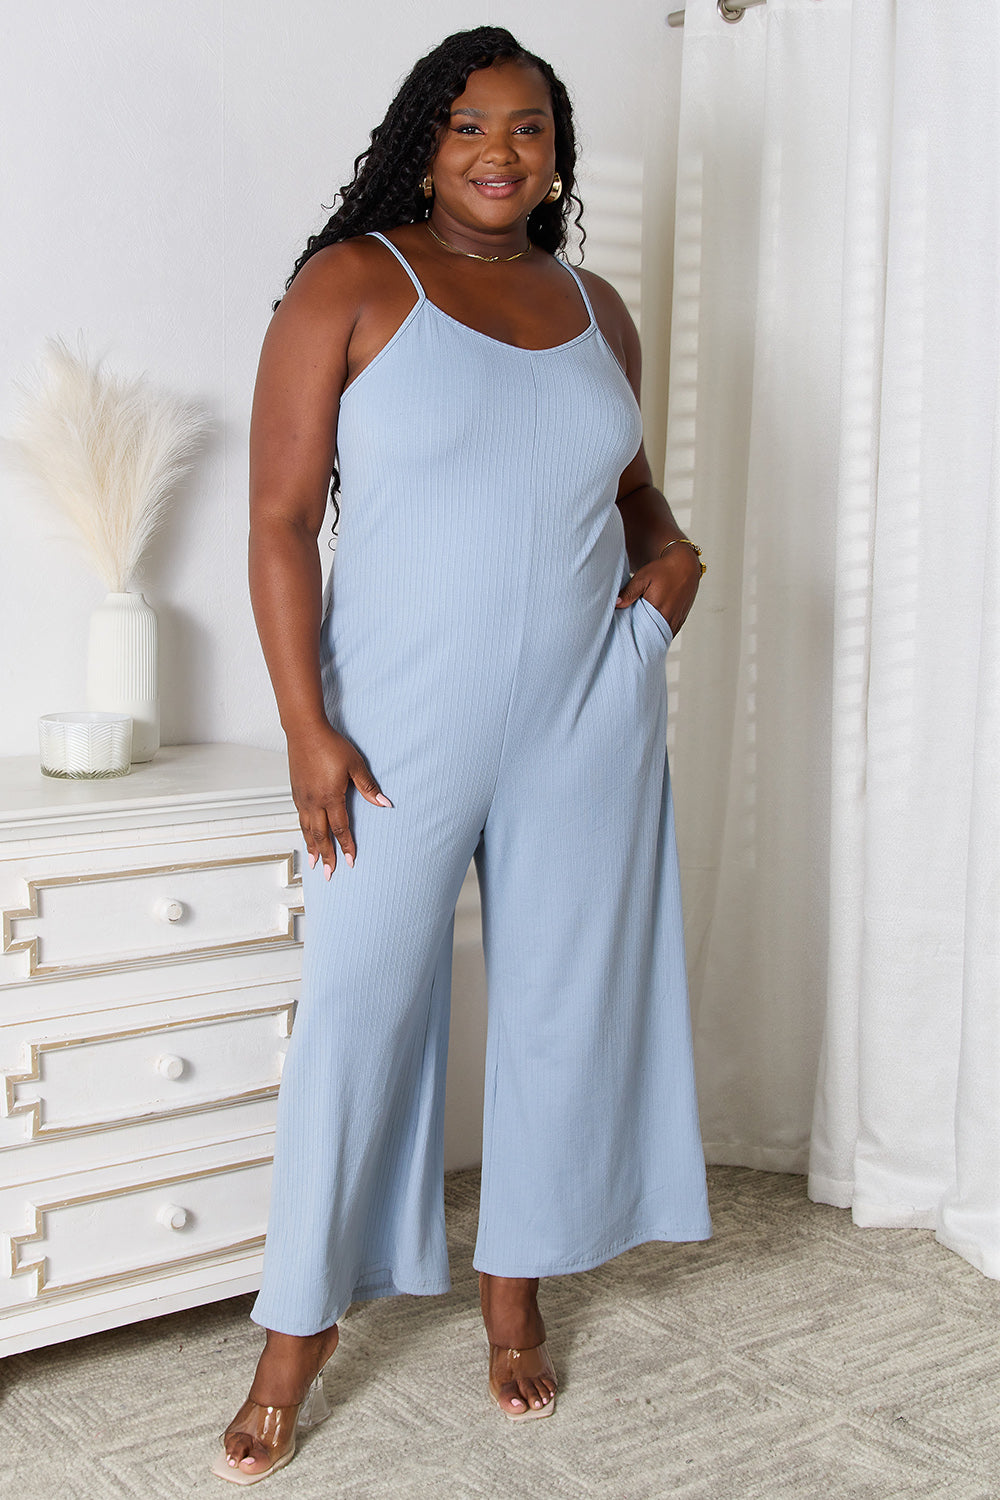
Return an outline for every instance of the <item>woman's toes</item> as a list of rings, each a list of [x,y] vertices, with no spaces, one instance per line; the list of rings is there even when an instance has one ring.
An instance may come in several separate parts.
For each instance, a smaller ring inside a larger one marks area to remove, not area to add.
[[[523,1412],[527,1404],[518,1387],[513,1381],[501,1387],[501,1400],[503,1404],[516,1413]]]
[[[252,1467],[252,1463],[246,1462],[253,1459],[253,1446],[252,1441],[247,1434],[235,1434],[231,1439],[227,1440],[226,1445],[227,1459],[230,1466],[248,1468]]]
[[[534,1382],[532,1391],[529,1398],[532,1408],[539,1409],[545,1406],[549,1403],[550,1397],[549,1392],[540,1381]]]
[[[516,1388],[523,1404],[520,1409],[528,1408],[537,1409],[540,1405],[540,1397],[533,1381],[525,1377],[521,1377],[516,1384]]]
[[[261,1445],[254,1443],[251,1451],[247,1452],[239,1464],[240,1468],[247,1472],[255,1472],[263,1466],[269,1466],[273,1456],[268,1450]]]

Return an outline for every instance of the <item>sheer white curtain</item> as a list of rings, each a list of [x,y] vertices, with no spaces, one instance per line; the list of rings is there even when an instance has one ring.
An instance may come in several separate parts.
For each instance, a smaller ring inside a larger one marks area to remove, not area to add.
[[[696,611],[673,651],[674,762],[703,1129],[709,1159],[809,1172],[813,1198],[851,1208],[860,1224],[924,1225],[990,1275],[1000,1276],[1000,579],[996,512],[1000,496],[1000,28],[995,7],[945,0],[771,0],[727,25],[713,0],[687,0],[683,44],[665,489],[710,564]]]

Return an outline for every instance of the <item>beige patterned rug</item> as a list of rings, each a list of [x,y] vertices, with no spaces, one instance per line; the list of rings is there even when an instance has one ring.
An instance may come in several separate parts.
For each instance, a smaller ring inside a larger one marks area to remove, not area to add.
[[[593,1272],[545,1281],[541,1300],[561,1387],[557,1414],[547,1421],[512,1425],[486,1400],[485,1353],[472,1260],[479,1175],[463,1171],[447,1179],[453,1290],[447,1297],[390,1299],[356,1306],[344,1321],[342,1343],[326,1375],[334,1416],[303,1439],[295,1460],[254,1494],[301,1500],[580,1500],[590,1496],[614,1500],[781,1500],[785,1497],[1000,1500],[1000,1284],[988,1281],[922,1231],[858,1230],[846,1213],[808,1203],[803,1178],[716,1167],[709,1172],[715,1239],[702,1245],[643,1245]],[[207,1472],[214,1440],[245,1395],[260,1340],[243,1297],[0,1361],[3,1494],[14,1500],[101,1500],[237,1494]]]

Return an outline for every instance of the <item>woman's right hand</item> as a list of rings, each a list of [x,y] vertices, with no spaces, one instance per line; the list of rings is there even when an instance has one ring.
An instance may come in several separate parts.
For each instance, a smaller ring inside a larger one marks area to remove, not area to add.
[[[381,807],[392,807],[392,803],[383,794],[361,753],[354,744],[330,726],[288,739],[288,756],[291,787],[312,869],[321,858],[328,881],[336,866],[338,843],[348,866],[354,866],[356,847],[348,817],[346,800],[348,786],[352,781],[366,801]]]

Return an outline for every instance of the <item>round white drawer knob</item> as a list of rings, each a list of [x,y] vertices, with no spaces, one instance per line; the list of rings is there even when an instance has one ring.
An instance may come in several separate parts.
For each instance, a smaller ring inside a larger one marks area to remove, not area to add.
[[[174,1204],[167,1203],[162,1205],[158,1210],[156,1216],[158,1223],[167,1228],[174,1230],[181,1230],[186,1226],[189,1220],[189,1213],[184,1207]]]
[[[185,1062],[182,1057],[175,1055],[165,1055],[158,1058],[155,1065],[157,1073],[170,1080],[176,1080],[182,1077],[185,1071]]]
[[[154,904],[154,915],[160,920],[171,923],[181,920],[185,913],[185,908],[183,903],[173,898],[161,897]]]

